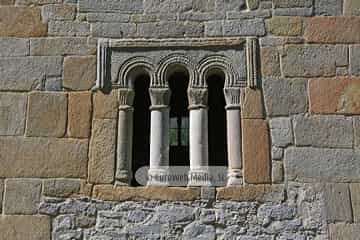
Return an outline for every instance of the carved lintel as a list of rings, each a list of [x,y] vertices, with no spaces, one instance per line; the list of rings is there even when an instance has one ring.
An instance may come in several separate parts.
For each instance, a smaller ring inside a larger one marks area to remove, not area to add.
[[[226,109],[236,108],[240,108],[241,100],[241,93],[240,88],[224,88],[224,92],[226,104]]]
[[[132,109],[133,102],[134,98],[134,94],[135,94],[133,90],[131,89],[125,88],[121,88],[116,90],[118,94],[118,99],[119,109],[122,110],[128,109]]]
[[[156,109],[167,108],[169,107],[171,92],[169,88],[149,88],[149,92],[152,105],[151,104],[151,109]]]
[[[247,41],[247,69],[248,87],[253,88],[257,88],[258,86],[259,69],[258,58],[259,49],[258,40],[257,38],[248,38]]]
[[[207,106],[208,100],[208,90],[205,88],[189,88],[187,92],[188,92],[189,105],[189,109],[204,108],[208,107]]]

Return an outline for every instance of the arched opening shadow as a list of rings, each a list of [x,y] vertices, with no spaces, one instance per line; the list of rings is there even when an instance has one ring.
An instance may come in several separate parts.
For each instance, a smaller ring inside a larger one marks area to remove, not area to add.
[[[223,90],[225,79],[224,75],[221,73],[211,74],[207,79],[208,91],[208,107],[209,105],[208,114],[208,137],[209,159],[209,166],[227,166],[227,149],[226,126],[226,115],[225,104],[226,106]]]
[[[149,94],[150,78],[148,75],[143,74],[136,77],[134,83],[134,88],[135,94],[133,106],[134,107],[133,124],[133,150],[132,154],[133,158],[132,165],[133,176],[132,180],[131,185],[136,186],[140,185],[135,181],[135,174],[137,170],[141,167],[145,166],[149,166],[150,150],[150,109],[151,102]]]
[[[168,79],[168,83],[171,90],[170,109],[170,129],[169,142],[170,148],[169,155],[170,166],[189,166],[190,162],[189,157],[189,114],[188,105],[187,90],[189,82],[189,75],[184,71],[177,71],[172,73]]]

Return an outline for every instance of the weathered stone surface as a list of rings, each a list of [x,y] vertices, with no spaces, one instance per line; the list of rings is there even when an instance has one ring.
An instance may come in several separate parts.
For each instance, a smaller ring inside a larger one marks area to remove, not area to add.
[[[46,92],[34,92],[29,94],[29,102],[27,118],[26,136],[49,136],[60,137],[64,136],[66,127],[67,115],[67,95],[62,93]]]
[[[136,200],[157,200],[180,201],[192,201],[200,198],[200,188],[191,188],[169,187],[152,186],[140,187],[115,187],[112,185],[94,185],[93,197],[103,200],[113,201]]]
[[[302,32],[302,19],[299,17],[294,17],[276,16],[266,21],[266,26],[267,32],[273,34],[273,35],[286,36],[296,36],[301,34]]]
[[[309,8],[275,8],[273,12],[273,15],[276,16],[306,16],[308,17],[313,16],[313,8],[311,7],[307,7]]]
[[[94,183],[110,183],[114,180],[115,168],[115,156],[116,146],[115,148],[116,140],[116,131],[117,127],[116,126],[117,122],[116,119],[94,119],[93,121],[91,138],[90,142],[89,165],[89,174],[88,178],[89,182]]]
[[[258,0],[248,0],[246,1],[248,9],[253,10],[257,9],[259,7],[260,3],[260,1]]]
[[[272,159],[275,160],[281,160],[283,157],[283,149],[278,147],[272,147]]]
[[[0,14],[1,18],[0,27],[0,36],[13,37],[37,37],[46,36],[47,32],[47,25],[41,22],[41,13],[39,8],[29,7],[21,7],[5,6],[0,8]]]
[[[205,27],[205,35],[210,37],[221,36],[245,36],[252,35],[261,36],[265,34],[265,25],[263,19],[257,18],[252,19],[230,20],[225,22],[223,21],[212,21],[206,22]]]
[[[91,89],[94,85],[96,80],[96,56],[68,56],[70,57],[65,57],[64,62],[63,83],[64,87],[73,90],[87,90]]]
[[[267,114],[272,117],[275,116],[286,116],[292,114],[307,112],[308,107],[307,92],[307,81],[304,79],[276,79],[266,78],[263,82],[264,101]]]
[[[351,198],[352,208],[353,218],[354,222],[359,223],[360,221],[360,183],[352,183],[348,186],[350,187]]]
[[[54,21],[50,20],[48,24],[48,34],[51,36],[86,36],[90,35],[90,24],[85,22],[64,21]]]
[[[337,224],[330,224],[329,227],[330,239],[333,240],[357,240],[360,234],[360,224],[347,224],[339,223]]]
[[[43,193],[45,196],[54,197],[68,197],[73,196],[79,193],[80,193],[81,185],[81,181],[77,179],[45,179],[43,183]]]
[[[248,120],[244,119],[242,122],[243,161],[244,165],[244,176],[245,182],[250,183],[270,183],[270,163],[270,152],[269,131],[267,123],[265,120],[255,119]],[[261,145],[261,148],[257,147]]]
[[[309,92],[310,110],[312,113],[339,114],[360,114],[360,78],[346,77],[348,78],[314,79],[309,80]]]
[[[304,36],[307,42],[322,43],[360,43],[360,34],[358,34],[360,31],[360,17],[315,17],[305,19],[305,27]]]
[[[46,5],[42,7],[42,17],[45,21],[54,20],[73,20],[75,19],[76,7],[75,5],[68,5],[62,4],[64,5],[51,4],[53,5]]]
[[[48,38],[30,39],[30,54],[36,56],[60,55],[90,55],[95,54],[96,50],[96,46],[91,46],[87,44],[87,38],[77,37],[78,38],[64,37],[62,38]]]
[[[344,0],[344,11],[343,9],[344,15],[354,15],[359,16],[360,14],[360,2],[356,0]]]
[[[40,203],[41,189],[41,180],[37,179],[7,179],[5,183],[6,184],[4,198],[4,214],[23,214],[28,215],[37,213],[38,205]]]
[[[288,181],[296,180],[294,181],[319,181],[342,182],[358,182],[360,179],[360,161],[359,163],[360,154],[357,152],[350,149],[323,149],[307,147],[302,148],[289,148],[285,150],[284,165]]]
[[[342,15],[343,0],[315,0],[315,1],[314,9],[315,15],[324,15],[335,16]]]
[[[28,6],[35,5],[35,6],[49,4],[59,4],[63,2],[60,0],[15,0],[15,5],[24,5]]]
[[[47,216],[0,216],[0,240],[48,240],[50,239],[51,227],[50,218]]]
[[[204,32],[204,27],[202,23],[186,21],[182,22],[170,21],[164,21],[162,22],[146,23],[142,23],[137,25],[137,34],[139,37],[150,38],[156,38],[177,37],[198,37],[203,36]]]
[[[310,0],[273,0],[273,4],[275,8],[294,8],[311,7],[312,5],[312,1]]]
[[[132,23],[95,23],[93,24],[92,25],[92,36],[97,37],[101,37],[120,38],[125,38],[134,37],[136,34],[136,24]]]
[[[0,93],[0,135],[6,136],[10,135],[23,135],[25,127],[26,106],[27,98],[26,94],[16,93]]]
[[[12,137],[4,137],[0,139],[0,161],[2,165],[0,169],[0,178],[25,177],[42,177],[46,178],[51,177],[80,177],[84,178],[86,176],[88,141],[84,140],[45,138],[34,138]]]
[[[360,76],[360,64],[358,60],[360,57],[360,45],[353,45],[349,47],[350,49],[349,53],[350,61],[350,71],[351,75],[353,75]]]
[[[213,240],[217,239],[216,238],[215,228],[214,227],[210,225],[206,225],[199,222],[193,222],[185,227],[184,230],[183,237],[186,239]]]
[[[264,116],[264,109],[261,90],[257,89],[245,88],[241,93],[241,115],[243,119],[252,119],[257,118],[262,119]]]
[[[104,93],[100,91],[97,91],[93,96],[93,102],[94,106],[93,111],[93,118],[99,119],[106,118],[116,119],[117,117],[118,109],[118,105],[117,92],[114,90],[109,93]]]
[[[4,188],[4,180],[2,179],[0,179],[0,202],[2,203],[3,202]],[[2,205],[1,203],[0,205],[0,215],[2,212]]]
[[[92,107],[91,96],[91,92],[83,92],[79,93],[69,93],[68,116],[68,136],[78,138],[88,138],[90,135],[90,131],[91,111]]]
[[[269,125],[270,123],[270,128],[272,144],[273,146],[282,147],[286,147],[291,144],[293,143],[293,138],[291,120],[288,118],[274,118],[270,120]]]
[[[267,77],[280,77],[281,75],[280,62],[279,52],[276,48],[272,47],[262,47],[260,52],[261,54],[261,70],[262,76]]]
[[[354,140],[355,144],[354,145],[355,149],[360,149],[360,117],[356,116],[357,117],[353,117],[354,125]]]
[[[29,54],[29,40],[25,39],[17,38],[0,38],[0,57],[8,57],[25,56]]]
[[[284,193],[284,186],[280,185],[247,185],[245,186],[233,187],[217,188],[217,200],[221,200],[244,201],[254,201],[265,202],[269,201],[278,202],[283,200],[285,196]]]
[[[130,1],[126,0],[112,1],[108,1],[88,0],[79,0],[79,11],[82,12],[113,12],[134,13],[141,13],[143,10],[143,1],[141,0],[136,0]]]
[[[352,222],[352,217],[350,197],[349,187],[348,184],[333,183],[331,184],[325,184],[324,197],[325,195],[325,204],[327,215],[327,222]]]
[[[272,164],[272,183],[282,183],[284,180],[284,174],[283,163],[278,161],[273,161]]]
[[[15,1],[16,0],[0,0],[0,5],[14,5]]]
[[[56,76],[56,75],[60,76],[62,71],[62,57],[13,57],[9,58],[0,58],[0,90],[9,90],[26,91],[33,90],[41,88],[43,80],[49,75]]]
[[[341,116],[313,116],[299,115],[294,117],[293,121],[295,140],[295,145],[298,146],[327,147],[332,148],[352,148],[354,143],[353,128],[352,119]]]
[[[45,91],[62,91],[62,77],[47,77],[47,78],[45,82]]]
[[[284,75],[290,77],[313,77],[336,76],[336,66],[343,66],[348,64],[347,55],[347,49],[345,46],[323,45],[319,45],[315,44],[313,45],[289,45],[285,47],[285,52],[282,58],[282,67]]]
[[[90,22],[117,22],[126,23],[130,21],[130,15],[126,14],[122,14],[110,13],[87,13],[87,21]]]

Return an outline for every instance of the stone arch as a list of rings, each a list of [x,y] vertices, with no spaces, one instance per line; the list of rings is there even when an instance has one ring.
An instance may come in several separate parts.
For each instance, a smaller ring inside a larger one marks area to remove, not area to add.
[[[195,65],[193,62],[189,57],[183,54],[175,53],[167,56],[160,61],[156,74],[157,77],[152,80],[155,80],[151,82],[151,87],[168,87],[168,84],[167,79],[171,70],[176,69],[176,67],[182,67],[186,69],[189,76],[189,82],[190,84],[193,80],[198,78],[198,73],[197,75]]]
[[[225,83],[224,88],[229,87],[235,86],[236,83],[239,78],[238,72],[234,69],[232,64],[230,60],[226,57],[221,55],[213,55],[204,58],[200,61],[197,70],[198,68],[199,76],[198,81],[196,82],[191,83],[191,86],[198,87],[207,87],[206,79],[209,76],[215,71],[220,71],[224,74],[225,78]]]
[[[148,74],[150,78],[150,82],[152,82],[155,77],[155,67],[153,63],[152,59],[144,56],[137,56],[135,57],[130,58],[125,62],[123,63],[119,70],[118,77],[118,83],[121,88],[128,88],[133,89],[134,83],[135,80],[138,75],[144,73]]]

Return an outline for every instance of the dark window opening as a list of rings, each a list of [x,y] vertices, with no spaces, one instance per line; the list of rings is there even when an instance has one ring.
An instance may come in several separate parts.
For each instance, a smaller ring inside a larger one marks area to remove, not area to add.
[[[135,174],[137,170],[141,167],[145,166],[149,166],[150,160],[149,161],[150,155],[150,108],[151,102],[149,94],[149,90],[150,80],[149,76],[145,75],[140,75],[135,79],[134,86],[135,96],[133,105],[134,109],[133,118],[134,118],[133,125],[133,157],[132,166],[133,176],[131,185],[135,186],[139,186],[135,179]]]
[[[209,166],[227,166],[227,148],[226,125],[226,120],[225,99],[223,91],[224,83],[224,76],[215,74],[211,75],[207,78],[208,92],[208,138],[209,160]]]
[[[187,92],[188,85],[189,81],[189,77],[186,73],[180,72],[174,72],[170,77],[168,81],[171,90],[170,109],[170,123],[169,142],[170,152],[169,150],[170,158],[170,166],[189,166],[189,116]]]

